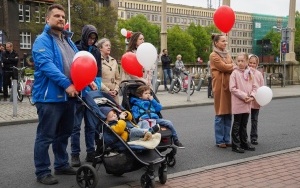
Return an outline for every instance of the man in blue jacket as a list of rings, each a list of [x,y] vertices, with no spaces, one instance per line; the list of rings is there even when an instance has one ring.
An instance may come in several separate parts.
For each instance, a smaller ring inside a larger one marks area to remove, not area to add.
[[[78,51],[75,45],[70,39],[71,33],[63,30],[65,23],[65,12],[63,7],[58,4],[52,4],[48,9],[46,16],[46,24],[43,33],[38,36],[34,43],[32,52],[35,65],[35,74],[34,72],[35,81],[33,87],[33,97],[37,110],[39,122],[38,124],[34,149],[34,162],[36,170],[35,172],[38,182],[49,185],[58,183],[58,180],[51,174],[49,154],[48,150],[51,143],[54,156],[54,163],[55,175],[75,175],[76,171],[69,165],[68,154],[66,150],[68,143],[68,139],[71,135],[74,123],[76,98],[75,97],[78,93],[72,83],[70,76],[70,69],[75,53]]]

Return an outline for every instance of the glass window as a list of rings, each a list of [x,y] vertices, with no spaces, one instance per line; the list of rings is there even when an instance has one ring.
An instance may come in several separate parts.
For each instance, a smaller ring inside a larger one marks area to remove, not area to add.
[[[25,7],[25,20],[26,22],[30,22],[30,6],[29,5],[25,5],[24,9]]]
[[[19,4],[19,22],[24,22],[24,16],[23,5],[21,4]]]
[[[31,49],[31,33],[29,32],[21,32],[20,35],[20,49]]]
[[[36,23],[40,23],[40,7],[39,6],[35,6],[35,21]]]

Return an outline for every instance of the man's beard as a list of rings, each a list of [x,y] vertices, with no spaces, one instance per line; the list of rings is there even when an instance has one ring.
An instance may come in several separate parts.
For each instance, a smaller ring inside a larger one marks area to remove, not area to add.
[[[59,31],[63,31],[64,27],[61,27],[54,25],[50,27],[52,28],[51,29]]]

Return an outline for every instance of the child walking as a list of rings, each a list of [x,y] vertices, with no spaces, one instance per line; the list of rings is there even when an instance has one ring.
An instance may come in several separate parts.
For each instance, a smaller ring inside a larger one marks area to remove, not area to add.
[[[260,107],[260,105],[254,100],[253,102],[252,100],[251,113],[251,127],[250,136],[251,144],[256,145],[258,144],[257,139],[258,139],[257,128],[258,122],[258,118]],[[253,72],[253,77],[259,87],[263,86],[264,84],[264,79],[262,74],[257,68],[259,64],[259,59],[256,55],[252,54],[250,54],[249,57],[249,66],[251,69],[252,74]]]
[[[152,95],[151,94],[151,89],[150,87],[146,85],[141,85],[143,86],[138,87],[136,91],[136,93],[139,98],[135,97],[130,98],[130,102],[132,105],[132,113],[135,119],[139,119],[139,121],[149,121],[156,120],[156,124],[162,125],[170,129],[172,133],[174,144],[179,148],[184,148],[183,144],[179,141],[176,130],[175,129],[172,122],[169,120],[164,119],[160,118],[158,114],[161,110],[162,109],[162,105],[154,99]]]
[[[247,129],[247,125],[249,116],[251,109],[251,103],[254,99],[255,94],[257,89],[257,85],[254,78],[253,80],[253,75],[248,66],[248,55],[245,53],[239,53],[237,56],[237,65],[232,73],[230,77],[230,81],[229,86],[231,94],[232,112],[234,118],[231,135],[232,141],[232,151],[239,153],[244,153],[244,149],[245,150],[255,151],[255,147],[251,146],[248,142]]]

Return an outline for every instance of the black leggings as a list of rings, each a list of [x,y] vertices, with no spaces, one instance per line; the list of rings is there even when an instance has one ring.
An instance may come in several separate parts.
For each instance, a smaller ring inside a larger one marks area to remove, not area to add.
[[[232,147],[240,147],[247,146],[247,141],[248,137],[247,132],[247,126],[249,115],[249,113],[244,113],[240,114],[234,114],[234,119],[231,133],[232,141]]]

